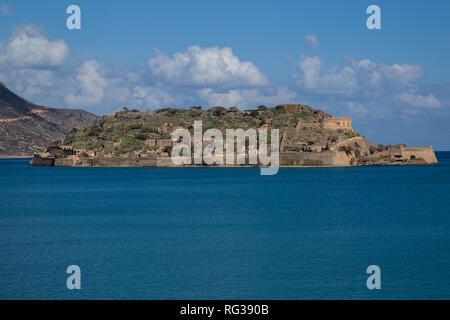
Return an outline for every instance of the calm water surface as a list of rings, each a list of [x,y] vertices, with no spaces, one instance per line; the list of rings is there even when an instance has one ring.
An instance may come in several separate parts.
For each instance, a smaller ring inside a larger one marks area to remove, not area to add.
[[[282,168],[277,176],[261,176],[256,168],[60,168],[28,167],[25,160],[0,160],[0,299],[302,299],[450,299],[450,153],[438,153],[440,165],[426,166],[340,168]],[[382,290],[371,291],[366,288],[366,267],[373,264],[380,265],[382,273]],[[80,265],[82,274],[82,289],[70,291],[66,289],[66,267],[73,264]]]

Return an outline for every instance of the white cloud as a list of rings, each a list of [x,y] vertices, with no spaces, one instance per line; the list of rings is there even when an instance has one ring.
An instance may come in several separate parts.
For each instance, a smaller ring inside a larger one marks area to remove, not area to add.
[[[16,70],[12,70],[8,75],[8,79],[15,82],[15,89],[20,91],[24,96],[35,96],[43,94],[49,94],[46,92],[48,88],[54,86],[54,76],[53,72],[49,70],[29,69],[20,69]]]
[[[9,73],[10,77],[16,80],[16,83],[23,86],[38,86],[49,87],[54,84],[53,76],[53,72],[49,70],[32,69],[28,69],[16,69]]]
[[[395,64],[391,66],[366,60],[357,61],[351,58],[347,58],[339,65],[323,71],[322,64],[322,60],[317,56],[312,57],[302,56],[298,62],[299,72],[292,77],[293,82],[292,85],[306,93],[315,94],[357,96],[367,98],[372,98],[383,95],[401,92],[406,89],[410,90],[416,86],[415,81],[423,76],[423,69],[419,66],[406,64],[402,65]]]
[[[317,48],[321,45],[320,44],[315,35],[307,35],[305,38],[305,42],[311,47],[316,49]]]
[[[347,104],[351,112],[356,113],[363,115],[367,113],[368,111],[364,106],[363,104],[350,101]]]
[[[241,90],[235,89],[225,92],[214,92],[214,90],[210,88],[199,89],[198,92],[199,97],[208,102],[208,104],[213,106],[217,105],[224,106],[234,106],[242,103],[245,99]]]
[[[291,77],[289,87],[297,92],[297,97],[328,112],[334,114],[363,118],[369,114],[374,118],[384,118],[400,115],[399,111],[404,115],[406,109],[414,108],[418,110],[431,109],[442,110],[443,105],[448,105],[440,100],[438,95],[430,93],[428,95],[418,94],[423,90],[418,81],[424,74],[422,67],[417,65],[401,64],[388,65],[381,63],[377,63],[367,59],[358,61],[352,58],[346,58],[340,64],[325,68],[323,60],[317,56],[301,56],[298,63],[298,72]]]
[[[180,100],[176,99],[174,95],[171,94],[167,91],[161,88],[153,87],[149,86],[145,87],[138,86],[133,89],[132,96],[136,106],[143,107],[150,109],[156,109],[162,106],[166,106],[176,104],[182,102]]]
[[[218,105],[228,107],[235,106],[248,108],[249,107],[261,104],[275,105],[282,103],[290,103],[295,102],[296,94],[284,87],[280,87],[272,89],[267,92],[262,92],[263,90],[259,88],[247,89],[234,89],[222,92],[218,92],[211,88],[198,89],[197,93],[200,99],[206,102],[210,106],[216,106]]]
[[[129,82],[134,82],[132,83],[139,81],[140,79],[140,78],[139,74],[138,74],[134,72],[128,72],[126,75],[126,77]]]
[[[391,77],[395,81],[400,81],[404,85],[409,85],[416,80],[423,76],[423,70],[421,66],[415,65],[409,65],[405,64],[401,65],[395,64],[391,66],[380,65],[384,70],[385,75]]]
[[[23,25],[15,29],[12,34],[9,42],[4,48],[0,48],[0,64],[3,64],[9,67],[13,66],[16,67],[41,68],[56,67],[64,64],[69,54],[69,49],[63,40],[58,40],[50,41],[44,34],[43,30],[35,26],[29,25]]]
[[[320,76],[321,62],[320,58],[317,56],[312,57],[302,57],[299,62],[299,67],[302,73],[300,81],[302,81],[302,83],[306,88],[311,89],[316,88]]]
[[[343,66],[339,69],[324,75],[321,74],[322,64],[321,59],[317,56],[312,57],[304,56],[299,61],[299,65],[300,73],[295,75],[297,84],[301,86],[305,90],[317,93],[328,93],[332,94],[343,93],[347,93],[353,91],[357,86],[356,70],[350,65]]]
[[[252,63],[247,61],[241,61],[233,54],[232,49],[228,47],[222,48],[217,47],[203,48],[196,46],[191,46],[184,52],[178,52],[171,58],[157,50],[157,56],[149,60],[148,64],[153,75],[161,78],[171,85],[206,86],[216,86],[232,88],[243,87],[256,87],[268,85],[268,81],[264,74]]]
[[[99,71],[100,65],[95,61],[86,61],[77,71],[77,73],[73,82],[78,87],[78,93],[76,94],[71,93],[66,96],[66,103],[72,107],[91,106],[100,104],[104,96],[104,88],[108,85],[108,81],[100,75]]]
[[[412,93],[402,93],[397,96],[397,97],[401,102],[405,103],[410,106],[422,108],[440,108],[442,105],[440,101],[432,94],[430,94],[427,96],[420,95],[416,95]]]

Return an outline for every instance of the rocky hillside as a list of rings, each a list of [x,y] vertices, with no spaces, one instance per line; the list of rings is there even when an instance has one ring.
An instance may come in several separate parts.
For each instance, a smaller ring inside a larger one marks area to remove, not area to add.
[[[75,127],[82,127],[93,124],[99,117],[83,110],[63,109],[57,109],[36,105],[20,97],[7,88],[4,84],[0,82],[0,157],[24,157],[31,156],[36,152],[42,152],[52,143],[71,131]]]
[[[186,109],[167,108],[149,112],[143,112],[125,109],[113,115],[107,115],[93,125],[79,130],[75,130],[63,138],[59,144],[65,146],[71,146],[75,149],[81,149],[98,153],[124,156],[129,153],[139,151],[146,152],[159,148],[148,144],[149,140],[162,140],[171,138],[171,133],[178,127],[187,128],[193,131],[194,121],[201,120],[203,131],[212,128],[219,128],[224,134],[226,129],[236,129],[241,128],[245,130],[249,128],[257,129],[263,127],[280,129],[280,136],[287,128],[295,128],[299,119],[309,122],[319,123],[321,119],[332,117],[322,111],[314,109],[308,106],[302,106],[302,111],[295,114],[286,114],[282,106],[274,108],[260,106],[255,110],[242,111],[236,108],[214,107],[204,111],[199,107],[193,107]],[[302,141],[309,145],[321,142],[325,142],[329,139],[346,138],[346,132],[342,131],[321,132],[316,134],[308,134],[311,132],[301,131],[297,141]]]
[[[170,156],[177,141],[171,140],[171,134],[178,128],[188,129],[193,137],[195,121],[202,120],[202,131],[213,128],[221,130],[222,134],[226,134],[226,129],[279,129],[280,146],[279,163],[283,166],[345,166],[395,164],[431,164],[437,162],[432,148],[408,148],[404,145],[392,146],[375,145],[366,140],[364,136],[354,131],[351,118],[335,118],[325,112],[301,105],[280,105],[274,108],[260,106],[255,110],[241,110],[234,108],[214,107],[205,111],[200,107],[192,107],[188,109],[167,108],[149,112],[125,109],[112,115],[107,115],[90,126],[74,130],[49,147],[45,153],[36,154],[31,163],[32,165],[55,166],[174,166]],[[210,140],[203,140],[203,146],[210,144]]]

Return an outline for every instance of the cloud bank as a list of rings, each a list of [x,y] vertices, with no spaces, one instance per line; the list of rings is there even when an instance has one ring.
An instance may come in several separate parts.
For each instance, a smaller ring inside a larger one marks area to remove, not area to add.
[[[420,92],[420,86],[418,82],[424,75],[423,69],[420,65],[398,64],[388,65],[381,63],[374,62],[368,59],[358,61],[353,58],[346,58],[338,65],[325,68],[323,60],[318,56],[301,56],[298,62],[297,70],[290,79],[290,88],[295,91],[301,93],[308,99],[316,101],[333,101],[334,105],[347,106],[350,114],[362,115],[370,109],[374,115],[384,116],[398,112],[412,113],[406,110],[411,108],[426,109],[440,109],[444,104],[432,93],[425,94]]]
[[[381,118],[396,115],[409,117],[425,112],[441,112],[448,109],[449,99],[445,100],[441,94],[445,91],[419,85],[425,71],[420,65],[398,64],[389,65],[367,59],[357,60],[350,57],[344,58],[340,64],[328,66],[325,59],[318,56],[301,56],[283,85],[273,84],[263,72],[251,61],[244,61],[234,54],[231,48],[191,46],[170,56],[158,49],[144,67],[123,65],[112,61],[101,62],[93,60],[77,62],[66,43],[59,39],[50,39],[41,28],[31,25],[23,25],[13,30],[8,42],[0,45],[0,80],[33,102],[58,107],[82,108],[99,114],[112,113],[125,106],[144,110],[170,106],[179,107],[201,104],[205,107],[220,105],[229,107],[234,106],[247,109],[262,104],[273,106],[282,103],[304,103],[337,115],[360,117],[370,116]],[[313,47],[318,47],[319,43],[314,35],[309,35],[304,39]]]
[[[0,65],[7,65],[22,68],[28,67],[31,68],[38,68],[57,67],[63,65],[67,60],[69,53],[69,48],[63,40],[55,40],[51,41],[46,37],[44,32],[41,28],[31,25],[26,25],[14,29],[8,43],[4,48],[0,48]]]

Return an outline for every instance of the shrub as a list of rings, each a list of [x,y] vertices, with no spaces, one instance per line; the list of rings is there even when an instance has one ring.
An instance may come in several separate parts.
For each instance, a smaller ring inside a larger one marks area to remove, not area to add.
[[[148,137],[147,134],[143,133],[138,133],[134,135],[135,138],[142,141],[145,141],[147,138]]]
[[[213,114],[215,116],[220,116],[227,113],[229,111],[225,108],[220,106],[214,106],[216,107],[212,107],[210,110]]]
[[[258,117],[259,115],[259,111],[255,110],[252,110],[250,113],[251,116],[254,117]]]

